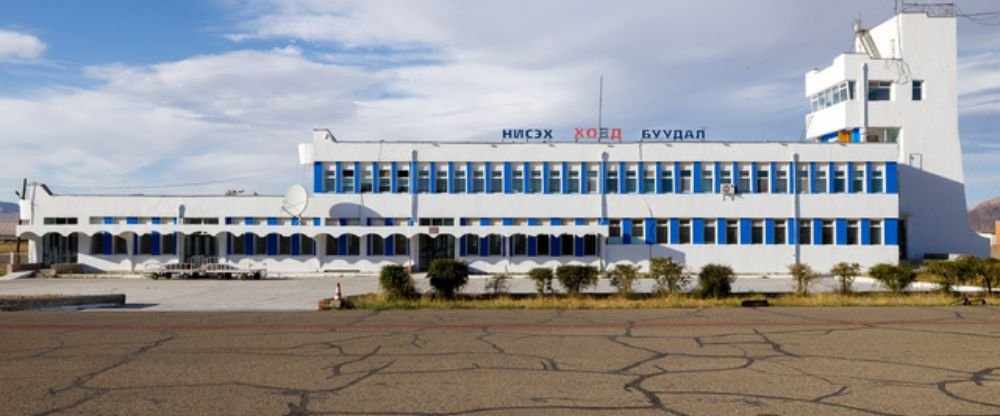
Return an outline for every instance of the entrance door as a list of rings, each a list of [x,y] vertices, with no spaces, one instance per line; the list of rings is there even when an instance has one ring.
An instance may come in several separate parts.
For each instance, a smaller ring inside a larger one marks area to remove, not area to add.
[[[427,270],[431,261],[435,259],[454,259],[455,237],[448,235],[440,235],[433,237],[422,233],[419,237],[419,257],[418,262],[420,270]]]
[[[53,233],[50,233],[43,236],[42,247],[42,262],[44,266],[49,266],[53,264],[68,263],[77,263],[78,242],[77,234],[73,233],[68,237]]]
[[[218,256],[218,249],[217,240],[214,236],[206,234],[195,234],[185,236],[184,249],[184,261],[189,262],[193,256],[200,256],[203,260],[206,256],[213,258]]]

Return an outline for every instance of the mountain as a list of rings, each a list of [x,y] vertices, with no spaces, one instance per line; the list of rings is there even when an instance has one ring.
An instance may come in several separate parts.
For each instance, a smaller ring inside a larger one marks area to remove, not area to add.
[[[0,202],[0,216],[17,215],[19,211],[19,207],[16,203],[4,202]]]
[[[1000,197],[996,197],[979,204],[969,212],[968,216],[970,224],[975,231],[983,233],[993,233],[995,230],[995,222],[1000,220]]]

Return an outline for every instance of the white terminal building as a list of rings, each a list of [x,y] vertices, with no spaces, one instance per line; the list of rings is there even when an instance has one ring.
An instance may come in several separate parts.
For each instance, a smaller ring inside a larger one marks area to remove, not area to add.
[[[299,160],[313,170],[312,192],[293,213],[281,196],[188,196],[54,195],[43,185],[32,187],[22,201],[18,235],[30,242],[30,258],[37,263],[80,263],[93,271],[143,271],[151,266],[185,262],[194,256],[206,256],[234,267],[265,266],[270,272],[305,273],[352,270],[374,271],[387,264],[404,264],[421,271],[435,258],[455,258],[479,272],[524,272],[539,265],[588,264],[604,269],[619,262],[647,266],[649,257],[669,256],[695,270],[708,263],[730,264],[738,273],[784,273],[788,264],[803,262],[823,272],[842,260],[867,266],[962,253],[986,256],[990,245],[970,229],[967,219],[957,112],[956,75],[956,19],[950,7],[907,10],[869,30],[856,28],[856,50],[838,55],[828,67],[806,73],[805,93],[812,110],[805,118],[807,139],[800,142],[692,141],[663,139],[494,142],[340,142],[326,129],[315,130],[311,142],[299,145]]]

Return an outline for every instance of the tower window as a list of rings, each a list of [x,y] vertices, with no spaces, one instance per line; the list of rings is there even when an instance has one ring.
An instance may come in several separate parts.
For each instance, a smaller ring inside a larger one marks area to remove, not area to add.
[[[912,80],[912,101],[921,101],[923,94],[923,80]]]

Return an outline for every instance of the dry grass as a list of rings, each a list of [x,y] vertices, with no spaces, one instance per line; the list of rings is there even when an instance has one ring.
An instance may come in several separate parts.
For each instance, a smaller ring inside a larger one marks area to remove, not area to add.
[[[602,297],[581,296],[575,297],[556,296],[515,298],[507,296],[491,298],[467,298],[455,300],[447,300],[437,299],[427,296],[411,300],[390,300],[379,293],[348,298],[352,306],[361,309],[640,309],[738,307],[743,299],[761,299],[760,295],[735,296],[721,299],[701,299],[685,295],[629,299],[618,296]],[[840,306],[875,306],[879,307],[902,306],[940,306],[957,305],[960,299],[951,294],[933,293],[916,293],[899,295],[887,293],[868,293],[851,295],[829,294],[819,294],[807,296],[791,295],[768,297],[769,304],[776,306],[833,307]]]
[[[16,242],[0,242],[0,253],[5,253],[14,252],[16,248]],[[28,248],[28,241],[22,241],[21,246],[21,252],[27,252]]]

